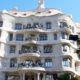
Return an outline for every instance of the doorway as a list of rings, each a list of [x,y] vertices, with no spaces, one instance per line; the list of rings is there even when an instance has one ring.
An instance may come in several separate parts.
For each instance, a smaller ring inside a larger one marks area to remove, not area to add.
[[[25,80],[35,80],[33,75],[25,75]]]

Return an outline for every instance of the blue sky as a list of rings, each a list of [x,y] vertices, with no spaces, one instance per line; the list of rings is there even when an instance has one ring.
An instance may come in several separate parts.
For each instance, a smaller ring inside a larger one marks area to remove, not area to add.
[[[52,8],[61,9],[63,12],[73,16],[73,20],[77,22],[80,22],[80,0],[45,0],[45,4],[46,8]],[[10,10],[15,7],[18,7],[19,10],[32,10],[37,8],[38,4],[38,0],[0,0],[0,10],[2,10],[7,9],[5,10]]]

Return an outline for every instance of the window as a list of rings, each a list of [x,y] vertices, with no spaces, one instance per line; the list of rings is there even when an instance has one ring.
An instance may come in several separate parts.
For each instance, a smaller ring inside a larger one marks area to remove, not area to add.
[[[38,50],[37,46],[33,46],[33,52],[39,51]]]
[[[15,53],[16,49],[16,46],[15,45],[11,45],[10,48],[10,53]]]
[[[16,23],[15,26],[16,31],[17,30],[21,30],[22,28],[22,24],[20,23]]]
[[[49,68],[52,67],[52,59],[45,59],[45,67]]]
[[[11,32],[9,35],[9,41],[12,41],[13,39],[13,34]]]
[[[27,29],[31,29],[32,27],[30,23],[28,24],[27,25]]]
[[[54,33],[54,40],[57,40],[57,35],[58,34]]]
[[[23,25],[23,29],[27,29],[27,25]]]
[[[52,25],[51,22],[46,22],[46,29],[51,29]]]
[[[68,39],[68,34],[64,32],[61,33],[62,39]]]
[[[44,48],[44,53],[52,53],[52,45],[45,45]]]
[[[39,22],[38,24],[37,22],[33,24],[33,28],[38,28],[39,26]]]
[[[71,60],[68,58],[64,58],[62,64],[63,66],[67,67],[71,67]]]
[[[45,77],[46,79],[44,80],[53,80],[53,79],[52,75],[48,74],[47,73]]]
[[[16,67],[17,61],[17,59],[16,58],[12,58],[11,60],[10,58],[10,67]]]
[[[65,22],[60,22],[60,28],[68,27],[68,24]]]
[[[23,45],[21,49],[23,53],[26,53],[31,51],[31,50],[30,46]]]
[[[24,35],[22,34],[16,34],[16,41],[23,41],[24,37]]]
[[[0,21],[0,27],[4,26],[3,25],[3,21]]]
[[[45,40],[47,40],[47,34],[41,34],[39,35],[40,41]]]
[[[70,45],[64,44],[62,46],[64,52],[68,52],[70,47],[68,46]]]

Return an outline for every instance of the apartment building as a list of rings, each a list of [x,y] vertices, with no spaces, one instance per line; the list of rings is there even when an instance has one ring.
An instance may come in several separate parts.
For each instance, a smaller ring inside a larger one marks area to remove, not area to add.
[[[11,11],[4,10],[0,12],[0,80],[57,80],[58,76],[66,72],[70,72],[72,74],[76,76],[80,76],[80,58],[79,45],[80,41],[79,39],[80,29],[79,25],[78,25],[74,23],[71,16],[66,14],[59,10],[55,9],[46,9],[44,5],[44,0],[39,0],[39,5],[37,9],[32,11],[20,11],[16,9],[10,10]]]

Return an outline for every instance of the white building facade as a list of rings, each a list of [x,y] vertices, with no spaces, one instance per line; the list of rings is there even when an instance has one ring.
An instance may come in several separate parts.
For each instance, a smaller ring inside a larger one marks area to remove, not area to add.
[[[71,40],[69,39],[70,35],[78,35],[80,30],[80,27],[77,27],[77,26],[72,20],[71,16],[67,15],[60,11],[55,9],[45,9],[43,0],[40,0],[38,9],[37,9],[33,11],[19,11],[15,9],[14,10],[6,11],[5,10],[1,12],[0,13],[0,80],[57,80],[57,77],[61,74],[66,72],[70,72],[72,74],[76,76],[80,76],[80,57],[79,52],[77,54],[76,49],[79,47],[77,41]]]

